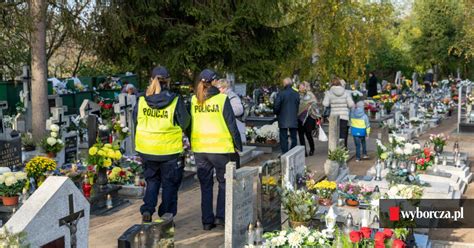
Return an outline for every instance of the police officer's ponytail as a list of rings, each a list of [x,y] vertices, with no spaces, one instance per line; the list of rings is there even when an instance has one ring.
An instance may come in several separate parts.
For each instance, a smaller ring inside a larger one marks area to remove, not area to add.
[[[207,91],[212,85],[211,83],[207,82],[203,79],[204,80],[200,80],[197,86],[196,96],[198,104],[201,105],[205,102],[207,95]]]
[[[158,77],[154,77],[151,82],[146,91],[146,96],[154,95],[155,94],[159,94],[161,92],[161,88],[160,79],[159,81]]]

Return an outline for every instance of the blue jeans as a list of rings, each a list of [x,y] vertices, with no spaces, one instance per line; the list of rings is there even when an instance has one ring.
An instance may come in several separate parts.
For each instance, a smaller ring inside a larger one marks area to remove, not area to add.
[[[360,160],[361,158],[361,154],[360,150],[362,145],[362,151],[363,155],[367,155],[366,144],[366,136],[353,136],[356,148],[356,159]]]
[[[141,213],[147,212],[151,214],[155,212],[158,200],[159,190],[160,192],[160,185],[162,189],[162,200],[158,210],[158,215],[162,216],[166,213],[172,213],[174,217],[177,213],[178,191],[182,180],[184,167],[178,162],[178,158],[173,160],[161,162],[153,161],[144,161],[145,166],[144,175],[146,182],[145,194],[143,199],[144,203],[140,209]]]
[[[287,152],[291,149],[295,147],[297,144],[297,128],[280,128],[280,132],[279,134],[280,138],[280,142],[282,154],[286,153]],[[291,146],[292,147],[288,148],[288,131],[290,132]]]
[[[195,160],[197,168],[197,175],[200,183],[201,193],[201,200],[202,222],[204,224],[213,224],[216,218],[224,220],[225,216],[225,175],[226,165],[231,159],[232,154],[218,154],[196,153],[195,156]],[[215,170],[216,178],[218,182],[218,191],[216,209],[216,213],[214,216],[213,205],[213,196],[214,174]]]

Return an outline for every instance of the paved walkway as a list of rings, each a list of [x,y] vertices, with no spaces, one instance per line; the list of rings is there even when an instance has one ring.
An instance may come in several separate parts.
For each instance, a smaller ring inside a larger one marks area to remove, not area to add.
[[[176,247],[218,247],[223,244],[224,238],[223,228],[217,228],[211,231],[203,231],[200,219],[200,192],[198,183],[196,181],[191,188],[179,193],[179,203],[178,214],[175,219],[176,227]],[[127,229],[131,226],[140,222],[141,218],[139,211],[139,207],[142,201],[136,201],[129,206],[117,212],[107,216],[95,217],[91,219],[91,224],[89,242],[89,247],[117,247],[117,238]],[[441,126],[431,130],[432,133],[444,132],[450,134],[451,138],[446,148],[448,151],[452,149],[452,143],[457,140],[460,142],[461,150],[474,154],[474,135],[470,134],[463,134],[459,135],[451,133],[455,128],[455,118],[444,120]],[[373,165],[375,160],[375,139],[379,130],[375,127],[368,142],[368,150],[370,159],[356,163],[353,158],[349,162],[349,167],[352,174],[364,175],[369,167]],[[432,233],[434,239],[459,241],[464,242],[474,242],[473,230],[469,229],[448,230],[443,229],[441,230],[433,230]],[[314,171],[321,175],[324,175],[324,164],[327,154],[327,143],[324,143],[316,141],[316,153],[312,156],[305,159],[309,170]],[[264,155],[249,164],[248,166],[254,166],[260,164],[266,160],[277,156],[277,154]],[[474,191],[473,187],[469,187],[465,195],[474,198]],[[354,152],[354,146],[352,138],[349,139],[349,149]],[[429,132],[418,139],[424,140],[429,137]]]

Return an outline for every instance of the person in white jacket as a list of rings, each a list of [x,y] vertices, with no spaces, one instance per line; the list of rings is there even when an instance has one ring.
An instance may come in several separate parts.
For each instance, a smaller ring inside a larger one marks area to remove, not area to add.
[[[349,127],[348,123],[349,119],[350,110],[354,106],[354,102],[351,95],[344,87],[339,78],[334,78],[332,82],[331,87],[325,94],[323,101],[323,107],[330,107],[330,116],[339,115],[340,119],[339,123],[340,131],[340,139],[344,139],[344,144],[347,149],[347,142]]]

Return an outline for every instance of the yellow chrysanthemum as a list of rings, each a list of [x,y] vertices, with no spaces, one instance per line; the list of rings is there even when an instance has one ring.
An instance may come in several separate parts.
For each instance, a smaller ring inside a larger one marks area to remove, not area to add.
[[[102,150],[100,150],[96,153],[100,156],[105,156],[106,155],[105,151],[101,149]]]
[[[93,156],[97,154],[98,150],[96,146],[95,148],[94,146],[90,148],[89,151],[89,155]]]
[[[118,150],[116,151],[115,152],[115,159],[119,160],[120,158],[121,160],[122,155],[120,151]]]
[[[109,167],[113,164],[112,163],[111,159],[108,158],[104,160],[104,165],[105,167]]]
[[[103,146],[106,148],[112,148],[112,144],[108,143]]]

